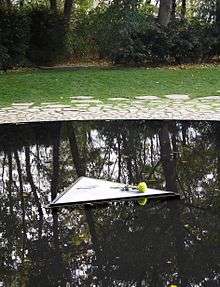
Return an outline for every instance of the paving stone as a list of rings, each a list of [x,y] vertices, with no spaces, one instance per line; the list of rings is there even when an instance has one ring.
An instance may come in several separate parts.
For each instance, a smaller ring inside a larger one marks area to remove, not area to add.
[[[130,99],[126,98],[121,98],[123,97],[119,98],[121,97],[113,98],[115,97],[111,97],[106,100],[110,101],[114,101],[118,102],[125,101],[132,101]]]
[[[73,107],[78,108],[78,109],[82,107],[83,108],[88,107],[91,105],[88,103],[77,103],[73,105]]]
[[[95,98],[91,96],[73,96],[75,97],[70,97],[70,99],[75,100],[91,100]]]
[[[172,100],[179,100],[183,101],[188,100],[190,99],[189,95],[179,94],[172,94],[168,95],[165,95],[166,98]]]
[[[47,106],[54,105],[58,105],[61,103],[59,102],[43,102],[39,105],[42,106]]]
[[[210,97],[198,98],[198,100],[203,101],[220,101],[220,96],[208,96]]]
[[[71,107],[68,105],[55,104],[51,104],[43,107],[41,108],[43,109],[59,109]]]
[[[161,100],[160,97],[154,96],[136,96],[135,99],[136,100],[146,101],[157,100]]]
[[[24,102],[26,103],[14,103],[13,102],[12,107],[18,108],[22,107],[20,108],[28,108],[34,105],[34,103],[30,103]]]
[[[107,120],[116,119],[162,119],[195,120],[216,120],[220,121],[220,97],[207,97],[212,100],[207,100],[207,98],[201,98],[202,100],[195,99],[184,101],[175,100],[171,101],[161,99],[148,101],[143,100],[125,101],[110,104],[111,100],[105,104],[103,103],[92,106],[88,101],[82,101],[78,104],[72,106],[52,103],[48,103],[45,105],[37,107],[33,106],[29,107],[26,103],[19,103],[18,107],[15,106],[0,108],[0,123],[8,123],[31,122],[38,121],[71,120],[88,120],[109,119]]]
[[[76,112],[79,110],[77,108],[69,107],[67,108],[63,108],[63,110],[62,108],[63,112]],[[64,114],[65,114],[66,113],[64,113]]]
[[[91,107],[87,110],[90,112],[100,112],[101,111],[100,107]]]
[[[85,104],[86,103],[90,104],[94,103],[98,104],[103,102],[99,100],[94,100],[90,99],[92,100],[71,100],[71,103],[74,104]]]

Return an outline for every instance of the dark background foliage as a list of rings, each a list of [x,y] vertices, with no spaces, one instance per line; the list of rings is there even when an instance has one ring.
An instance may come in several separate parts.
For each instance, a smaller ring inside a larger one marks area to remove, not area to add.
[[[51,0],[50,5],[37,4],[14,6],[0,5],[0,66],[4,69],[15,66],[52,64],[62,60],[105,59],[116,64],[133,65],[153,65],[174,63],[178,64],[185,63],[197,63],[209,60],[219,56],[220,49],[219,40],[220,7],[219,0],[199,1],[196,6],[189,9],[184,8],[189,1],[161,0],[159,6],[154,5],[149,1],[143,2],[135,0],[116,0],[109,4],[101,2],[95,7],[92,2],[84,0],[73,3],[73,0],[65,0],[63,8]],[[163,7],[165,2],[172,4],[169,11]]]

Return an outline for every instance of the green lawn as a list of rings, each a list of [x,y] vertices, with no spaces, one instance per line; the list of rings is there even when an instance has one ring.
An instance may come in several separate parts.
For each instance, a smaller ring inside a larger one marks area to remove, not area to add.
[[[65,103],[69,103],[69,97],[76,96],[93,96],[96,98],[105,99],[109,97],[124,97],[131,98],[142,95],[150,95],[163,96],[167,94],[189,94],[192,98],[217,95],[220,95],[220,66],[208,66],[199,68],[199,67],[183,69],[154,68],[148,69],[143,68],[115,69],[101,69],[95,68],[71,70],[49,70],[45,71],[41,70],[10,72],[0,75],[0,105],[4,106],[16,102],[34,102],[38,104],[42,102],[57,101]]]

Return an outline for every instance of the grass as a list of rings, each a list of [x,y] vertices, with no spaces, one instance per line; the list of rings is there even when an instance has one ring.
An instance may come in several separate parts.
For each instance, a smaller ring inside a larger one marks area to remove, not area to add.
[[[55,70],[37,70],[10,72],[0,75],[0,105],[5,106],[15,102],[34,102],[39,105],[41,102],[56,101],[64,103],[68,103],[70,97],[77,96],[92,96],[97,99],[101,99],[105,100],[109,97],[121,97],[132,98],[136,96],[147,95],[154,95],[162,97],[167,94],[189,94],[192,98],[209,96],[220,95],[220,66],[207,66],[205,67],[194,67],[182,69],[178,68],[173,69],[169,68],[152,68],[148,69],[142,68],[100,69],[96,68],[64,70],[59,69]]]

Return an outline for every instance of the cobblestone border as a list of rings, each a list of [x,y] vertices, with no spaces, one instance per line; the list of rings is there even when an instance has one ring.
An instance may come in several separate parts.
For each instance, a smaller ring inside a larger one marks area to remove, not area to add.
[[[137,96],[133,101],[123,98],[111,98],[106,102],[104,103],[100,100],[96,100],[91,97],[72,97],[70,105],[55,103],[44,103],[40,106],[35,106],[34,103],[17,103],[5,108],[0,108],[0,124],[36,122],[53,121],[82,120],[108,120],[129,119],[134,120],[141,119],[164,120],[211,120],[220,121],[220,96],[195,99],[190,99],[188,95],[166,95],[163,99],[155,96]]]

